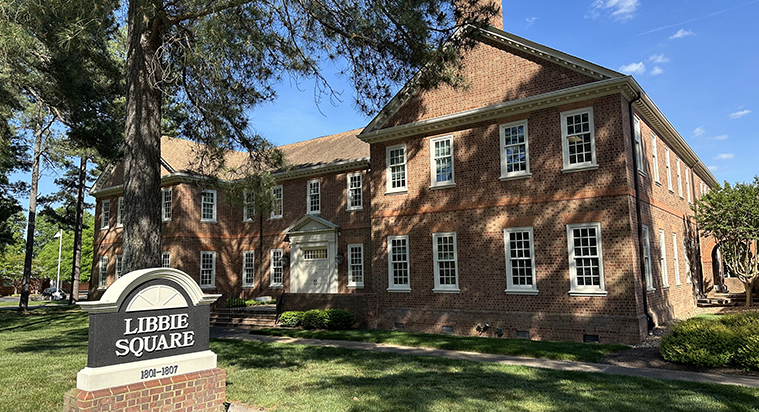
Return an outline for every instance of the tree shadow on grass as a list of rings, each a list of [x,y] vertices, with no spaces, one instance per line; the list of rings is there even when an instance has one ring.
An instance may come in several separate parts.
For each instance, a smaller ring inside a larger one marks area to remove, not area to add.
[[[34,353],[69,351],[87,351],[88,337],[88,326],[85,314],[78,311],[45,313],[4,317],[0,322],[0,331],[16,333],[19,337],[15,339],[18,343],[5,349],[6,352],[17,353]]]

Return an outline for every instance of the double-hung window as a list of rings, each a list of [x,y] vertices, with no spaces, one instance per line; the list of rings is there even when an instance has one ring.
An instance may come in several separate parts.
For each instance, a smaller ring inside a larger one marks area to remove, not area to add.
[[[161,257],[161,267],[166,268],[170,268],[171,259],[170,258],[171,255],[169,251],[165,251],[167,252],[162,252]]]
[[[501,180],[505,180],[517,177],[530,177],[529,156],[528,123],[526,119],[521,121],[500,125],[500,148],[501,170]]]
[[[117,256],[116,254],[115,267],[115,279],[119,279],[123,274],[123,255],[119,254]]]
[[[283,217],[283,185],[278,185],[271,188],[272,192],[273,201],[272,208],[270,216],[271,219],[277,219]]]
[[[388,252],[388,266],[389,284],[388,291],[395,291],[410,292],[410,275],[409,252],[409,239],[408,235],[402,235],[400,236],[388,236],[387,240]]]
[[[407,191],[406,156],[406,147],[405,143],[400,145],[390,146],[386,148],[386,193],[404,192]]]
[[[534,251],[534,236],[532,227],[521,227],[519,228],[505,228],[504,233],[505,255],[507,284],[507,288],[505,292],[508,294],[521,294],[534,295],[538,294],[535,272]]]
[[[685,170],[685,176],[686,188],[685,188],[687,195],[687,200],[690,205],[692,202],[691,190],[690,185],[690,177],[689,179],[690,174],[690,170],[686,165]]]
[[[680,276],[679,258],[678,247],[677,234],[673,232],[672,234],[673,252],[673,260],[674,270],[676,281],[676,285],[681,285]]]
[[[201,221],[208,222],[216,222],[216,190],[203,190],[201,196]]]
[[[348,278],[348,288],[363,288],[364,284],[363,246],[364,244],[348,244],[348,267],[349,271]]]
[[[117,213],[116,226],[118,227],[122,227],[123,225],[124,211],[125,213],[124,199],[123,197],[119,197],[117,203],[118,204]]]
[[[679,158],[676,158],[676,171],[677,175],[678,193],[680,198],[683,199],[683,189],[681,175],[681,163]]]
[[[642,140],[641,132],[640,121],[637,116],[633,117],[634,124],[634,128],[635,148],[636,154],[637,168],[638,172],[645,174],[645,170],[643,162],[644,158]]]
[[[660,183],[659,164],[657,146],[657,138],[656,136],[652,131],[651,136],[652,159],[655,183]]]
[[[202,288],[213,288],[215,285],[216,254],[217,252],[203,251],[200,254],[200,263],[199,286]]]
[[[436,138],[430,140],[430,160],[431,182],[431,188],[438,188],[455,186],[454,173],[453,136],[445,136]]]
[[[255,214],[255,204],[254,199],[255,201],[254,193],[251,191],[244,191],[243,208],[243,221],[252,221],[252,219]]]
[[[170,187],[162,189],[162,219],[165,223],[172,220],[172,189],[173,188]]]
[[[99,262],[98,281],[98,289],[105,289],[107,286],[107,270],[108,260],[107,256],[100,256]]]
[[[664,229],[659,229],[660,256],[660,264],[662,280],[662,284],[665,289],[669,286],[668,277],[667,265],[666,258],[666,238]]]
[[[310,180],[307,182],[308,194],[307,200],[308,204],[308,214],[320,214],[320,182],[319,178],[314,180]]]
[[[561,113],[562,129],[563,165],[565,171],[584,170],[597,168],[593,111],[592,107],[590,107]]]
[[[649,233],[649,227],[645,225],[642,225],[642,237],[644,249],[644,269],[645,273],[646,287],[647,291],[651,291],[655,290],[653,286],[652,272],[651,263],[651,253]]]
[[[601,232],[600,223],[567,224],[568,249],[569,255],[570,283],[571,287],[569,294],[573,296],[605,296],[607,293],[605,289],[603,266]]]
[[[244,251],[243,254],[242,280],[242,284],[243,288],[250,288],[254,287],[255,279],[255,251]]]
[[[458,280],[457,247],[456,236],[456,232],[447,232],[445,233],[433,233],[433,253],[435,280],[435,286],[432,292],[451,293],[459,293]]]
[[[108,229],[110,221],[110,200],[103,200],[101,203],[101,230]]]
[[[347,210],[362,210],[363,208],[362,176],[362,172],[355,172],[347,175]]]
[[[283,249],[270,249],[270,287],[275,288],[283,288],[283,272],[284,268],[283,261]]]
[[[668,147],[665,147],[665,159],[666,173],[668,189],[671,193],[675,193],[673,191],[672,179],[671,168],[670,155],[670,151]]]

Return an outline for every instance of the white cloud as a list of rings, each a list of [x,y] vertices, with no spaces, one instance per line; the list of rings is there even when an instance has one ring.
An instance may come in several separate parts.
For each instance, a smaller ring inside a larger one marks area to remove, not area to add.
[[[619,71],[626,74],[641,74],[645,73],[645,66],[643,62],[634,63],[634,62],[627,65],[624,65],[619,68]]]
[[[729,136],[727,135],[719,135],[713,138],[716,140],[721,140],[719,141],[726,140]]]
[[[655,54],[649,57],[648,61],[651,62],[661,64],[661,63],[665,63],[670,61],[668,57],[666,57],[663,53],[661,54]]]
[[[705,128],[702,126],[700,126],[695,129],[694,128],[693,135],[694,137],[698,137],[704,135],[706,132]]]
[[[634,17],[636,9],[640,6],[639,0],[595,0],[591,5],[585,17],[594,19],[600,17],[603,13],[611,11],[610,15],[616,20],[628,20]]]
[[[690,30],[681,29],[676,32],[676,33],[669,37],[669,39],[677,39],[686,37],[691,35],[695,35],[695,32],[694,32]]]
[[[538,18],[536,17],[530,17],[525,19],[526,23],[527,21],[528,27],[532,25]]]
[[[732,119],[737,119],[751,113],[751,110],[742,110],[729,114],[729,118]]]
[[[712,171],[713,172],[715,172],[719,170],[719,167],[717,166],[711,165],[713,166],[708,166],[708,169]]]
[[[658,66],[655,66],[651,71],[651,75],[659,75],[665,72],[664,71],[664,70]]]
[[[734,154],[732,153],[721,153],[716,156],[715,159],[720,160],[725,160],[732,159],[734,158]]]

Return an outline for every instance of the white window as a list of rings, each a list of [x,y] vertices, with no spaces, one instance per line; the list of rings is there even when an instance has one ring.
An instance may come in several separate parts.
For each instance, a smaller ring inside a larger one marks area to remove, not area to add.
[[[659,165],[658,161],[657,140],[656,136],[652,131],[651,135],[652,157],[653,168],[655,181],[656,183],[660,183]]]
[[[201,221],[212,222],[216,222],[216,190],[203,190],[201,197]]]
[[[250,288],[254,287],[255,279],[255,251],[244,251],[243,254],[242,281],[242,286],[245,288]]]
[[[683,189],[681,175],[681,163],[679,158],[676,158],[676,171],[677,175],[678,191],[679,196],[682,200],[683,196]]]
[[[363,246],[364,244],[348,244],[348,267],[349,271],[348,276],[348,288],[363,288],[364,284]]]
[[[283,285],[283,272],[284,266],[282,261],[283,253],[283,249],[270,249],[270,287],[281,288]]]
[[[660,264],[662,280],[663,287],[665,288],[669,286],[668,279],[668,275],[666,259],[666,244],[665,233],[663,229],[659,229],[660,256]]]
[[[567,224],[570,278],[570,289],[569,294],[573,296],[606,296],[603,268],[602,245],[600,223]]]
[[[595,144],[593,113],[592,107],[591,107],[561,113],[563,158],[564,171],[593,169],[597,167]]]
[[[215,278],[216,256],[216,252],[202,251],[204,252],[200,252],[200,267],[199,284],[201,288],[211,288],[215,286]]]
[[[307,182],[308,194],[307,200],[308,204],[308,214],[320,214],[320,180],[316,179],[314,180],[310,180]]]
[[[362,172],[355,172],[347,175],[347,210],[362,210],[363,206],[362,185]]]
[[[115,267],[115,279],[119,279],[123,274],[123,255],[119,254],[117,256],[116,254]]]
[[[692,203],[692,199],[690,185],[690,179],[689,177],[690,173],[690,169],[687,167],[685,167],[685,178],[686,186],[687,200],[689,204]]]
[[[118,206],[117,211],[117,217],[116,226],[118,227],[122,227],[123,225],[123,219],[125,210],[124,201],[123,197],[119,197],[117,202]]]
[[[665,160],[666,172],[667,178],[668,190],[673,193],[672,177],[671,170],[670,156],[670,152],[668,147],[665,147]]]
[[[633,117],[634,125],[634,130],[635,146],[637,166],[637,170],[642,173],[645,173],[643,162],[644,160],[641,131],[640,124],[640,120],[635,116]]]
[[[410,291],[410,282],[409,275],[410,271],[409,258],[409,239],[407,234],[400,236],[390,236],[387,238],[388,248],[388,266],[389,284],[388,291]]]
[[[642,225],[642,237],[644,249],[644,266],[646,283],[646,287],[647,291],[654,291],[652,276],[651,259],[651,253],[649,233],[649,227],[645,225]]]
[[[456,293],[460,291],[458,285],[458,273],[456,232],[447,232],[445,233],[433,233],[433,251],[435,279],[435,284],[433,292]]]
[[[253,216],[255,216],[255,205],[254,201],[255,199],[253,191],[244,191],[243,208],[243,221],[252,221]]]
[[[507,285],[506,293],[513,294],[529,294],[533,295],[538,294],[535,273],[533,233],[533,227],[522,227],[520,228],[504,228],[504,234],[505,254]]]
[[[99,266],[98,285],[99,289],[105,289],[107,286],[107,264],[108,260],[107,256],[101,256],[99,260]]]
[[[162,220],[167,222],[172,220],[172,187],[162,189]]]
[[[431,188],[449,187],[455,186],[453,152],[453,136],[435,138],[430,140],[430,156]]]
[[[386,148],[386,193],[402,192],[407,191],[406,164],[406,144],[391,146]]]
[[[677,235],[673,231],[672,235],[673,251],[673,261],[676,280],[676,285],[681,285],[680,277],[679,256],[678,252],[678,248]]]
[[[501,168],[501,179],[503,180],[515,177],[523,177],[530,176],[529,155],[528,121],[526,120],[500,125],[500,146]]]
[[[161,259],[161,266],[164,268],[170,268],[171,259],[170,258],[170,252],[166,251],[168,252],[162,252]]]
[[[106,229],[108,229],[110,220],[110,200],[103,200],[101,204],[101,230]]]
[[[282,218],[283,216],[283,185],[278,185],[273,187],[272,188],[272,196],[274,200],[270,217],[271,219]]]

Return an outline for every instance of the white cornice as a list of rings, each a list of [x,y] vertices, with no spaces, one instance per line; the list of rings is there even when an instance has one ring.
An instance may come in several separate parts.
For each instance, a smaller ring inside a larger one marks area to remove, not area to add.
[[[294,169],[292,170],[281,172],[277,172],[272,174],[275,178],[277,182],[316,175],[327,173],[333,173],[351,170],[369,168],[369,157],[364,157],[364,158],[341,161],[327,164]]]

